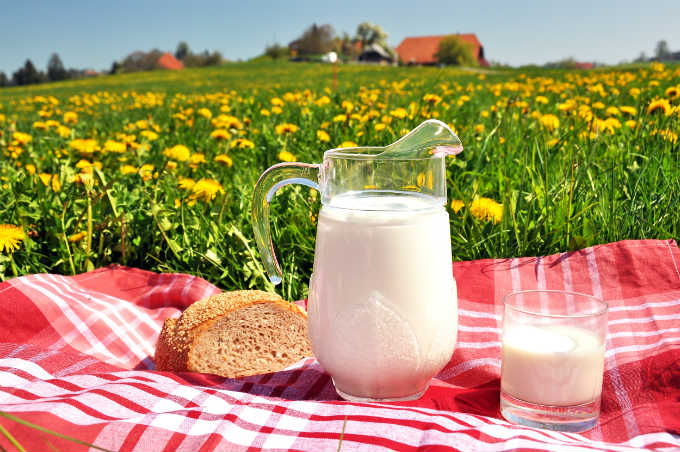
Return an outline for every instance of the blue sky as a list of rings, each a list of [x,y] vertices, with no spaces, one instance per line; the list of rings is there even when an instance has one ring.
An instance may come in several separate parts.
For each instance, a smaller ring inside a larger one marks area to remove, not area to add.
[[[10,75],[29,58],[43,71],[51,53],[58,52],[66,67],[108,69],[112,62],[135,50],[149,50],[155,47],[173,52],[180,39],[186,41],[194,51],[218,50],[229,60],[245,59],[258,55],[267,44],[278,42],[285,44],[294,39],[311,23],[330,23],[338,33],[345,31],[353,35],[359,22],[368,21],[381,25],[389,35],[388,43],[395,46],[406,36],[475,32],[485,48],[487,59],[515,65],[553,61],[566,57],[613,64],[633,59],[643,51],[648,55],[652,54],[657,41],[665,39],[672,51],[680,50],[680,0],[630,1],[583,1],[579,0],[541,1],[445,1],[437,0],[347,1],[328,3],[321,1],[194,1],[100,1],[0,0],[0,70]]]

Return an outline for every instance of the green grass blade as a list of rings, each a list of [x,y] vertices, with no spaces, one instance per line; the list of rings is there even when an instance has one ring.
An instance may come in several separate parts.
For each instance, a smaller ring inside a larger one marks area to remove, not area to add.
[[[25,449],[23,447],[11,434],[1,423],[0,425],[0,433],[8,439],[12,445],[22,452],[25,452]],[[3,446],[2,450],[5,450]]]
[[[0,412],[0,416],[20,424],[39,431],[88,447],[106,452],[112,452],[112,451],[63,434],[54,431],[27,421],[12,415],[4,412]],[[0,425],[3,434],[21,451],[25,451],[10,434]]]

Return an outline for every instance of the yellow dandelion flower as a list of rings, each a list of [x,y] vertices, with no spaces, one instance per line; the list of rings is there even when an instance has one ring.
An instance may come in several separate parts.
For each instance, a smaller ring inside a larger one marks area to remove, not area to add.
[[[348,118],[346,114],[339,114],[333,117],[333,122],[343,122],[347,121],[347,117]]]
[[[344,141],[337,147],[340,148],[349,148],[358,147],[358,146],[355,142],[349,141]]]
[[[671,142],[673,144],[677,143],[678,139],[678,134],[669,129],[664,129],[660,130],[653,130],[650,135],[660,135],[663,140]]]
[[[481,133],[483,132],[485,128],[484,124],[478,124],[474,126],[474,131],[477,133]]]
[[[548,98],[544,96],[540,95],[538,96],[536,96],[535,101],[536,103],[543,104],[548,104],[549,102]]]
[[[151,164],[145,164],[140,167],[139,172],[139,174],[145,182],[155,177],[153,172],[155,167]]]
[[[121,174],[126,175],[132,174],[136,174],[138,170],[135,166],[127,164],[121,166],[120,169]]]
[[[635,116],[637,113],[637,109],[631,106],[622,106],[618,108],[621,112],[631,116]]]
[[[405,119],[408,114],[407,110],[403,108],[400,107],[391,111],[390,114],[393,117],[400,119]]]
[[[597,101],[592,104],[592,108],[597,109],[604,109],[605,107],[604,103]]]
[[[330,98],[328,96],[324,95],[315,101],[315,104],[320,107],[330,104],[331,102]]]
[[[458,213],[465,205],[463,201],[454,199],[451,203],[451,209],[456,213]]]
[[[154,141],[158,139],[158,135],[156,132],[149,130],[143,130],[140,132],[140,136],[145,139],[149,141]]]
[[[86,231],[83,231],[73,234],[68,237],[68,241],[71,243],[75,243],[78,242],[87,236],[87,232]]]
[[[92,139],[76,139],[70,141],[69,146],[73,149],[84,155],[92,154],[100,148],[96,140]]]
[[[217,129],[212,132],[211,131],[210,137],[217,140],[229,140],[231,137],[231,135],[227,130],[223,129]]]
[[[215,162],[221,163],[227,166],[228,167],[232,167],[233,165],[233,161],[231,157],[225,154],[218,154],[214,159]]]
[[[634,87],[629,90],[629,94],[633,97],[637,97],[639,96],[641,92],[640,88]]]
[[[605,114],[608,116],[618,116],[622,113],[620,111],[617,107],[613,106],[609,106],[605,111]]]
[[[196,168],[199,164],[204,163],[206,162],[205,155],[202,153],[195,153],[190,155],[190,165],[192,168]]]
[[[243,123],[239,119],[235,117],[230,115],[221,114],[211,120],[212,125],[217,129],[236,129],[240,130],[243,129]]]
[[[281,161],[288,162],[294,162],[297,160],[296,159],[295,155],[290,152],[286,150],[284,150],[279,152],[278,157]]]
[[[261,115],[264,116],[270,116],[270,111],[266,109],[261,109],[260,112]]]
[[[503,213],[503,205],[489,198],[482,197],[474,199],[469,207],[471,214],[480,220],[491,221],[495,224],[499,223],[502,219]]]
[[[78,120],[78,115],[76,112],[70,111],[63,114],[63,122],[66,124],[76,124]]]
[[[540,117],[540,125],[550,131],[557,129],[559,126],[560,122],[558,117],[552,114],[547,114]]]
[[[39,176],[39,178],[42,183],[45,187],[48,187],[50,184],[52,179],[52,175],[48,173],[40,173]]]
[[[354,104],[351,102],[347,100],[343,100],[341,104],[342,109],[344,109],[346,113],[350,113],[354,108]]]
[[[665,97],[666,97],[672,101],[680,97],[680,86],[671,86],[665,90]]]
[[[53,192],[59,192],[61,189],[61,182],[58,176],[56,174],[52,176],[51,185]]]
[[[211,202],[219,193],[224,194],[225,192],[223,187],[218,181],[211,179],[203,178],[194,184],[191,189],[192,193],[189,199],[196,200],[201,200],[205,202]]]
[[[182,162],[184,162],[190,159],[191,152],[186,146],[179,144],[170,148],[166,148],[163,152],[164,155],[170,159]]]
[[[31,164],[24,165],[26,170],[31,176],[35,174],[36,170],[36,169],[35,165]]]
[[[30,134],[19,132],[13,132],[12,138],[14,142],[18,145],[23,145],[28,143],[32,141],[32,137]]]
[[[280,107],[284,105],[284,101],[281,99],[277,97],[270,99],[270,103],[274,106],[278,106]]]
[[[45,122],[40,121],[36,121],[33,123],[33,127],[34,129],[45,130],[47,129],[47,126]]]
[[[251,141],[245,138],[238,138],[231,143],[231,148],[233,148],[237,147],[240,149],[253,149],[256,145]]]
[[[279,135],[297,132],[300,128],[296,125],[288,123],[282,123],[284,124],[277,125],[275,128],[276,133]]]
[[[436,105],[440,103],[442,101],[441,97],[435,94],[425,94],[423,97],[423,101]]]
[[[59,136],[63,138],[67,138],[71,136],[71,129],[67,127],[62,125],[58,125],[56,129]]]
[[[671,105],[667,99],[659,99],[652,101],[649,105],[647,109],[647,113],[650,114],[657,112],[662,112],[665,116],[669,116],[672,111]]]
[[[324,130],[320,130],[317,130],[316,134],[319,141],[322,142],[329,142],[330,140],[330,135]]]
[[[376,125],[375,123],[374,129],[377,131],[381,131],[385,129],[386,128],[386,124],[382,123],[377,123]]]
[[[190,178],[180,177],[178,181],[178,183],[179,187],[186,190],[190,190],[195,184],[195,180]]]
[[[271,112],[278,115],[278,114],[282,114],[283,112],[282,108],[278,106],[273,106],[271,110]]]
[[[636,121],[631,119],[624,122],[624,123],[627,127],[632,129],[636,127],[637,124]]]
[[[211,119],[213,115],[212,116],[212,112],[208,109],[206,108],[202,108],[197,111],[197,112],[199,115],[207,119]]]
[[[83,159],[82,159],[78,161],[75,166],[79,169],[89,168],[93,166],[93,164],[87,160]]]
[[[0,224],[0,251],[12,253],[18,249],[20,244],[26,237],[22,227],[9,224]]]
[[[128,146],[124,143],[112,140],[107,140],[104,145],[103,150],[105,151],[117,153],[122,153],[126,151],[127,147]]]

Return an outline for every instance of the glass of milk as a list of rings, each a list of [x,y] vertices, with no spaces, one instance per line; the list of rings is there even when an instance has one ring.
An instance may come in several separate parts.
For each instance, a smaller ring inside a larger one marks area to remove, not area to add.
[[[597,298],[586,294],[554,290],[530,290],[510,293],[504,297],[504,308],[502,342],[501,395],[501,413],[509,421],[524,425],[561,431],[580,432],[594,428],[599,416],[604,367],[608,304]]]
[[[273,166],[263,173],[255,189],[253,204],[253,219],[256,241],[271,281],[276,284],[281,281],[281,270],[273,250],[269,226],[269,203],[277,189],[291,183],[303,184],[320,190],[322,206],[318,218],[313,274],[309,285],[308,314],[309,335],[315,357],[331,376],[338,394],[349,401],[386,401],[415,399],[423,394],[431,380],[451,359],[457,338],[457,292],[452,270],[449,217],[445,207],[447,202],[445,156],[458,154],[462,149],[460,141],[447,125],[437,120],[428,120],[390,146],[335,149],[324,152],[323,164],[285,163]]]

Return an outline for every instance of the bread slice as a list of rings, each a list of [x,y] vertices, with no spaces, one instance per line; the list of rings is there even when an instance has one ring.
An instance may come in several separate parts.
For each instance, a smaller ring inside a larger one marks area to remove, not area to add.
[[[164,323],[156,348],[155,360],[157,371],[192,371],[213,374],[233,378],[271,372],[280,370],[312,354],[307,331],[307,317],[305,312],[296,305],[283,300],[277,295],[259,291],[233,291],[220,294],[195,302],[184,311],[179,319],[167,319]]]

